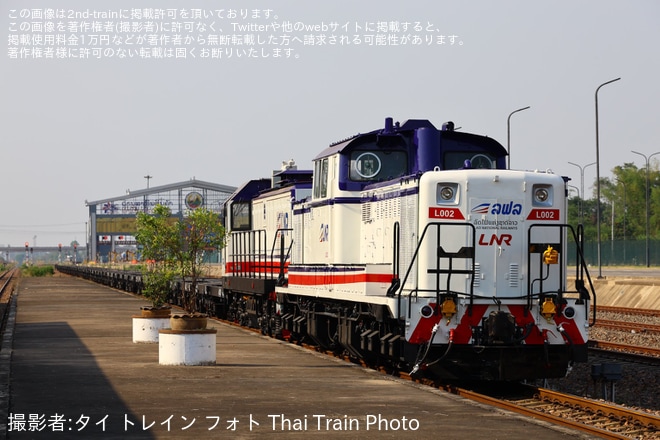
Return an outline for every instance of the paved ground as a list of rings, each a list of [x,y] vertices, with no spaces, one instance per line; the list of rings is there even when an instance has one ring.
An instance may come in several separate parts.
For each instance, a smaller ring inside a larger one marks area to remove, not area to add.
[[[440,439],[573,439],[582,434],[558,430],[530,419],[509,414],[404,381],[398,380],[221,323],[212,323],[217,329],[217,365],[203,367],[159,366],[157,344],[133,344],[131,316],[146,302],[132,296],[79,279],[64,277],[22,278],[18,292],[12,352],[3,344],[2,359],[11,359],[9,421],[8,439],[123,438],[157,439],[174,438],[243,438]]]

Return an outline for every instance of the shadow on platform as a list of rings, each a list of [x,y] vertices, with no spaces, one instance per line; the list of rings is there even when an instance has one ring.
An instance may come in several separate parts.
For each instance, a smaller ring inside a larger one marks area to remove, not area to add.
[[[10,389],[11,395],[8,439],[96,438],[123,437],[146,439],[154,438],[151,434],[142,430],[142,417],[132,414],[97,363],[94,356],[68,324],[61,322],[15,324],[15,347],[13,351]]]

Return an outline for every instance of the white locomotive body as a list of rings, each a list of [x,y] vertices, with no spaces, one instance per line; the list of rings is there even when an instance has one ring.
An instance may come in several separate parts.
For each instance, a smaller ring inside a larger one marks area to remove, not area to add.
[[[384,363],[444,378],[510,380],[565,376],[571,362],[586,360],[590,298],[581,274],[586,271],[581,259],[579,238],[566,223],[566,179],[548,172],[505,170],[506,151],[498,142],[486,137],[454,131],[450,122],[439,131],[427,121],[411,120],[399,126],[387,118],[385,128],[354,137],[329,147],[314,159],[314,173],[293,175],[284,171],[278,174],[279,184],[262,189],[264,180],[252,181],[227,200],[229,242],[225,252],[224,303],[213,306],[228,318],[259,327],[267,333],[299,341],[306,340],[372,363]],[[567,288],[566,267],[569,235],[578,243],[578,278],[574,289]],[[250,210],[250,222],[236,222],[241,202]]]

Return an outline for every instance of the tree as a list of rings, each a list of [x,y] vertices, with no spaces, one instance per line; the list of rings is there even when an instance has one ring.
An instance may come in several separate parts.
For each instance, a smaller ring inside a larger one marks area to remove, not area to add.
[[[183,308],[190,313],[198,312],[196,292],[198,282],[203,273],[202,259],[205,251],[220,249],[224,244],[225,231],[217,214],[205,208],[200,208],[187,212],[185,217],[177,219],[172,217],[170,208],[162,205],[156,205],[153,215],[141,212],[137,214],[137,227],[136,240],[142,247],[142,257],[147,263],[145,267],[145,287],[150,289],[145,295],[157,294],[155,289],[171,282],[175,276],[182,277],[185,286],[187,281],[190,285],[181,292]]]
[[[595,198],[586,200],[582,200],[577,196],[569,199],[568,204],[568,224],[569,224],[575,227],[580,223],[580,204],[582,207],[583,216],[582,223],[584,230],[584,241],[595,241],[597,234],[596,208],[597,204]],[[601,218],[603,218],[603,205],[601,202]]]
[[[613,174],[612,180],[607,179],[603,187],[603,193],[605,197],[619,207],[618,211],[621,215],[616,216],[622,224],[625,217],[625,236],[632,239],[643,240],[646,234],[646,167],[638,168],[632,163],[626,163],[622,166],[617,166],[612,170]],[[652,236],[657,236],[660,224],[660,173],[656,167],[651,167],[649,171],[649,218],[649,227]],[[621,238],[623,235],[623,226],[621,226]],[[616,223],[615,228],[619,229]]]
[[[190,288],[182,291],[184,308],[191,313],[197,311],[197,306],[196,290],[199,279],[203,274],[203,257],[205,252],[218,249],[224,246],[225,231],[217,214],[205,208],[198,208],[189,212],[187,217],[177,223],[178,236],[180,240],[177,255],[178,264],[184,281],[190,281]]]
[[[143,275],[143,283],[142,294],[152,302],[153,307],[160,307],[166,302],[171,288],[171,284],[176,274],[176,266],[173,252],[178,244],[177,237],[177,228],[171,220],[171,210],[164,205],[156,205],[153,216],[143,212],[137,213],[136,226],[136,240],[141,247],[141,254],[144,264],[142,269]]]

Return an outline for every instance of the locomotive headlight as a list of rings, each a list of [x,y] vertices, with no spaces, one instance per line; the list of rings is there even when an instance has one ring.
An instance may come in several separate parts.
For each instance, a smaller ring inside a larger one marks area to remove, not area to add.
[[[537,201],[544,202],[548,199],[549,195],[547,189],[543,188],[539,188],[541,189],[537,189],[536,193],[536,197]]]
[[[420,311],[421,315],[425,318],[428,318],[432,316],[434,312],[434,311],[432,307],[428,305],[424,305],[421,309]]]
[[[457,203],[458,195],[458,184],[454,183],[438,183],[436,193],[436,204],[453,204]]]
[[[533,206],[553,206],[553,189],[551,185],[538,184],[533,186]]]
[[[443,200],[451,200],[454,196],[454,192],[453,188],[449,187],[443,187],[440,191],[440,195]]]
[[[576,312],[574,308],[569,306],[570,307],[566,307],[563,311],[563,314],[566,318],[571,319],[575,317]]]

